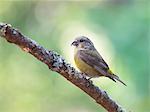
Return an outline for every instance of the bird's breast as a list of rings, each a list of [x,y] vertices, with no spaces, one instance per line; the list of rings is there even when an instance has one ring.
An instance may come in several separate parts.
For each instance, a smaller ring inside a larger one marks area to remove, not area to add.
[[[79,69],[81,72],[86,73],[87,76],[90,77],[96,77],[100,76],[99,72],[95,70],[92,66],[89,65],[85,62],[79,57],[79,52],[76,52],[74,56],[74,60],[76,65]]]

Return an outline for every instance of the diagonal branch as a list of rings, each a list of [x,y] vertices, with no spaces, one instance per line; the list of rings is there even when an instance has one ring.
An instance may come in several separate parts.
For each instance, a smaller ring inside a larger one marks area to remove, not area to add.
[[[110,98],[107,93],[96,86],[90,81],[85,78],[82,74],[77,71],[69,64],[65,61],[63,57],[62,57],[58,54],[56,52],[47,50],[40,45],[39,44],[23,35],[17,30],[12,27],[8,24],[1,23],[0,26],[0,36],[4,38],[10,43],[16,44],[17,45],[26,52],[30,53],[32,55],[42,62],[46,64],[51,70],[57,72],[75,85],[79,88],[85,92],[90,96],[99,104],[104,107],[107,111],[112,112],[124,112],[124,110],[114,101]]]

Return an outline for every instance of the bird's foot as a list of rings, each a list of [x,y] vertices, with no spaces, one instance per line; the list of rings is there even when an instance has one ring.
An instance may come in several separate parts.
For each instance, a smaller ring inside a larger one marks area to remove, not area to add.
[[[88,80],[93,79],[91,78],[93,77],[89,77],[89,78],[86,79]]]
[[[92,77],[90,77],[86,79],[91,83],[93,83],[93,81],[89,79],[92,79]]]
[[[83,77],[84,75],[85,77],[90,83],[94,83],[93,82],[92,80],[89,80],[93,78],[94,77],[90,77],[86,78],[87,76],[87,74],[83,73],[82,73]]]

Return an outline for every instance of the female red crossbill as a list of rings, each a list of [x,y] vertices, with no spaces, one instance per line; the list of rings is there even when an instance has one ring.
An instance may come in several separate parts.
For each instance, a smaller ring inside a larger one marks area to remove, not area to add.
[[[93,43],[92,43],[90,39],[84,36],[82,36],[77,38],[73,41],[72,45],[75,46],[74,53],[74,58],[76,66],[78,67],[80,71],[86,74],[90,79],[93,78],[103,76],[107,77],[111,79],[116,82],[116,80],[117,80],[123,84],[126,85],[123,81],[120,80],[118,76],[113,73],[109,68],[109,67],[102,57],[95,48]]]

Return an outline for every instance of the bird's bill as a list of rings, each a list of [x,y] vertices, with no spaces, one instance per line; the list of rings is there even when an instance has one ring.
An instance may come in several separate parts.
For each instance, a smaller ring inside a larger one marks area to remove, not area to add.
[[[71,45],[74,46],[78,46],[78,42],[77,41],[73,41]]]

